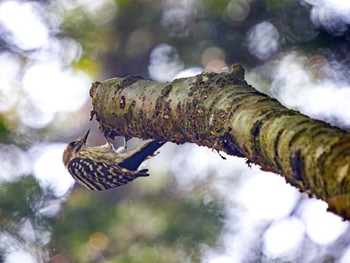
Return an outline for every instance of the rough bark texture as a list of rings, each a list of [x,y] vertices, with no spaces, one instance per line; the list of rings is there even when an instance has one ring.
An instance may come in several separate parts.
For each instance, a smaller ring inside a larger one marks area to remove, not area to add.
[[[203,73],[194,77],[178,79],[170,83],[158,83],[138,77],[115,78],[93,84],[90,91],[93,105],[93,114],[99,122],[101,131],[108,137],[113,138],[118,135],[148,139],[163,139],[180,144],[186,142],[191,142],[233,155],[246,158],[248,162],[260,165],[262,169],[280,174],[290,183],[302,191],[328,202],[330,210],[346,219],[350,219],[350,134],[324,122],[315,120],[283,106],[276,100],[256,90],[245,82],[243,69],[240,65],[234,64],[230,73]]]

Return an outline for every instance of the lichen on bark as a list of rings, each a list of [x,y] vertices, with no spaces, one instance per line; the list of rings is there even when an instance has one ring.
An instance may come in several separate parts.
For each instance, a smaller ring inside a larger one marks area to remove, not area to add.
[[[138,77],[114,78],[101,82],[94,82],[89,93],[92,98],[93,112],[99,122],[101,131],[108,137],[113,138],[118,135],[148,139],[161,139],[180,144],[188,141],[236,156],[246,158],[248,162],[260,165],[262,169],[280,174],[290,183],[300,190],[328,202],[330,210],[346,219],[350,219],[350,135],[345,131],[321,121],[312,119],[296,111],[285,108],[276,100],[254,89],[244,79],[244,70],[239,64],[231,65],[231,73],[203,73],[194,77],[178,79],[168,83],[158,83]]]

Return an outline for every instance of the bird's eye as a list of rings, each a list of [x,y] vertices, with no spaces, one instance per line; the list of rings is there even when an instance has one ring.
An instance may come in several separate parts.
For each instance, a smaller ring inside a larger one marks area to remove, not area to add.
[[[74,141],[70,142],[68,146],[71,147],[75,147],[77,143],[75,142],[77,141]]]

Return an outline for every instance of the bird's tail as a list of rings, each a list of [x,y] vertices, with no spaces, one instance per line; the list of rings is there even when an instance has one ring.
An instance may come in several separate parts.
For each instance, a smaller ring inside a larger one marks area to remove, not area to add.
[[[124,153],[121,155],[125,155],[124,159],[123,161],[118,163],[118,165],[124,168],[131,170],[137,170],[141,163],[147,159],[147,158],[152,157],[157,150],[167,142],[165,141],[158,140],[154,140],[145,144],[136,150]]]

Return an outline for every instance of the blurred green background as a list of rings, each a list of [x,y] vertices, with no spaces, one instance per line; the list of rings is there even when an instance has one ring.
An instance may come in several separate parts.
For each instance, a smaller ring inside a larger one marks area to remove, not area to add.
[[[246,69],[246,80],[256,88],[276,98],[288,107],[346,129],[350,128],[350,112],[347,105],[350,97],[349,74],[349,28],[350,6],[347,1],[325,0],[320,1],[264,0],[165,0],[161,1],[151,0],[75,0],[9,1],[1,0],[0,8],[0,262],[208,262],[212,263],[241,262],[350,262],[349,224],[326,210],[326,204],[301,195],[276,175],[261,172],[258,167],[248,168],[243,159],[228,157],[225,161],[215,152],[193,145],[175,145],[168,143],[160,149],[160,153],[145,164],[152,174],[149,178],[143,178],[120,188],[102,192],[93,192],[76,185],[61,163],[61,158],[65,145],[91,128],[89,145],[103,144],[104,140],[95,121],[89,122],[91,104],[88,93],[91,82],[117,76],[138,75],[158,81],[170,81],[177,77],[193,75],[204,70],[221,72],[232,63],[241,63]],[[137,147],[142,142],[132,138],[129,148]],[[119,137],[115,143],[119,145],[123,140]]]

